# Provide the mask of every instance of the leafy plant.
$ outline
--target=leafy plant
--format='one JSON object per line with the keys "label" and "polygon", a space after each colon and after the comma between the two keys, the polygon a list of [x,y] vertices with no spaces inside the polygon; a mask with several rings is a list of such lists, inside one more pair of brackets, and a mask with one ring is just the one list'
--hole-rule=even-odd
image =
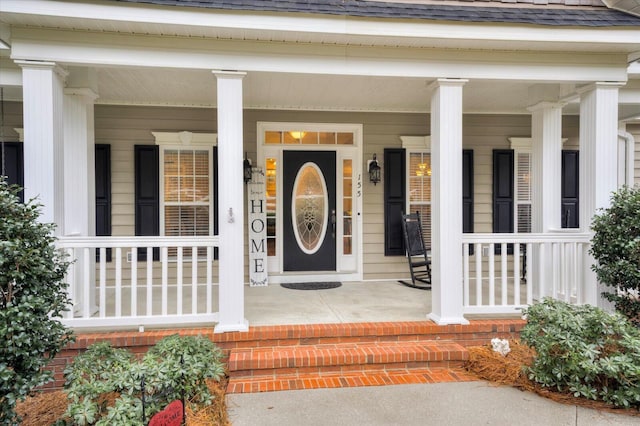
{"label": "leafy plant", "polygon": [[616,309],[640,327],[640,187],[633,188],[625,187],[613,193],[610,207],[594,217],[591,228],[594,232],[590,251],[597,263],[592,268],[596,273],[599,280],[611,289],[603,293],[603,297],[615,304]]}
{"label": "leafy plant", "polygon": [[69,263],[56,251],[52,234],[53,224],[38,223],[40,205],[31,200],[25,204],[20,203],[17,194],[20,188],[8,185],[4,179],[0,179],[0,411],[0,424],[9,425],[19,422],[14,410],[17,402],[24,399],[31,390],[50,381],[52,374],[43,368],[72,338],[71,331],[67,330],[58,319],[69,303],[66,293],[66,285],[63,280]]}
{"label": "leafy plant", "polygon": [[616,406],[640,408],[640,331],[636,328],[620,314],[611,314],[590,305],[574,306],[552,299],[546,299],[541,303],[535,304],[525,310],[527,322],[521,333],[521,339],[535,350],[537,354],[532,365],[528,370],[529,378],[546,387],[553,387],[560,391],[595,400],[601,400]]}
{"label": "leafy plant", "polygon": [[[114,348],[107,342],[97,343],[89,347],[85,353],[78,355],[65,371],[65,389],[71,401],[65,414],[65,419],[58,421],[59,425],[71,424],[78,425],[107,425],[116,424],[143,425],[142,407],[143,385],[144,380],[145,415],[147,420],[170,402],[184,397],[186,401],[206,405],[211,403],[212,397],[206,383],[207,378],[218,380],[224,375],[224,366],[221,361],[222,353],[211,341],[203,337],[173,335],[161,340],[139,361],[127,350]],[[114,400],[113,404],[109,404],[109,400]]]}

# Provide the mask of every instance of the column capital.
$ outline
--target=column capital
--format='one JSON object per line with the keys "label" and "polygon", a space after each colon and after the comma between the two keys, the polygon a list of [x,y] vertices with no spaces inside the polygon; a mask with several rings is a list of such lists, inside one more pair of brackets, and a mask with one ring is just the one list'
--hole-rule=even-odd
{"label": "column capital", "polygon": [[218,78],[222,77],[225,78],[231,78],[242,79],[247,74],[246,72],[230,70],[212,70],[212,73]]}
{"label": "column capital", "polygon": [[92,102],[96,100],[99,96],[96,92],[89,88],[64,88],[64,95],[76,96],[83,99],[86,102]]}
{"label": "column capital", "polygon": [[567,103],[568,102],[548,101],[542,101],[528,107],[527,106],[527,111],[534,112],[542,110],[557,109],[562,109]]}
{"label": "column capital", "polygon": [[428,89],[433,90],[439,87],[443,86],[456,87],[460,87],[465,85],[469,81],[468,79],[446,78],[438,78],[428,85]]}
{"label": "column capital", "polygon": [[14,60],[14,63],[21,67],[23,69],[50,69],[59,75],[64,79],[69,75],[69,72],[56,63],[55,62],[47,61],[20,60],[19,60]]}
{"label": "column capital", "polygon": [[602,88],[602,89],[609,88],[619,88],[625,86],[628,82],[617,81],[619,82],[596,82],[592,83],[576,88],[576,92],[580,95],[587,92],[597,89]]}

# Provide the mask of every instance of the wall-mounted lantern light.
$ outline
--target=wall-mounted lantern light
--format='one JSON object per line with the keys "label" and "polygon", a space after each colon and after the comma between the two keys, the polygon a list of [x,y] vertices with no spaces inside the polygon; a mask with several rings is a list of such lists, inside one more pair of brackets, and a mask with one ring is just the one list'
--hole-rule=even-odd
{"label": "wall-mounted lantern light", "polygon": [[369,175],[369,180],[376,185],[381,179],[381,169],[377,161],[377,157],[375,153],[374,152],[373,159],[369,161],[369,165],[368,169]]}
{"label": "wall-mounted lantern light", "polygon": [[245,184],[249,183],[252,179],[252,171],[251,160],[247,158],[247,154],[245,151],[245,158],[243,162],[243,168],[244,182]]}

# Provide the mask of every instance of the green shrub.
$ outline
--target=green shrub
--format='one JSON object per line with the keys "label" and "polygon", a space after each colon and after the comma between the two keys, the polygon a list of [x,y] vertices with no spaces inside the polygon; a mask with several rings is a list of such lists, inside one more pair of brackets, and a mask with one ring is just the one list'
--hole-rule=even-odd
{"label": "green shrub", "polygon": [[[65,371],[65,389],[71,401],[65,414],[65,420],[60,420],[57,424],[92,425],[108,425],[115,424],[142,425],[142,381],[144,376],[145,392],[145,415],[147,420],[173,400],[180,399],[184,391],[185,401],[207,405],[211,403],[212,397],[205,381],[210,378],[218,380],[224,375],[224,367],[221,361],[222,353],[208,338],[191,336],[183,337],[175,335],[161,340],[139,361],[127,350],[112,348],[108,342],[97,343],[89,347],[86,352],[76,357],[73,363],[69,365]],[[117,397],[113,406],[109,406],[107,396],[113,392],[117,393]]]}
{"label": "green shrub", "polygon": [[551,299],[546,299],[541,303],[533,305],[524,311],[528,321],[521,333],[521,339],[535,350],[537,354],[531,367],[528,372],[529,378],[546,387],[553,387],[560,391],[595,400],[601,400],[616,406],[640,408],[640,332],[620,314],[611,314],[589,305],[575,306]]}
{"label": "green shrub", "polygon": [[640,291],[640,187],[632,188],[625,187],[613,193],[610,207],[594,217],[591,228],[594,232],[590,252],[597,262],[592,268],[596,273],[599,281],[608,286],[611,291],[603,292],[603,297],[615,304],[616,309],[637,325],[640,325],[640,299],[638,295]]}
{"label": "green shrub", "polygon": [[23,205],[16,195],[20,188],[8,186],[4,179],[0,179],[0,424],[11,425],[18,423],[14,409],[17,402],[24,399],[31,390],[50,381],[53,374],[43,368],[72,338],[71,333],[57,319],[67,307],[66,285],[63,280],[68,264],[58,253],[54,246],[55,239],[52,235],[53,225],[38,223],[40,205],[32,200]]}

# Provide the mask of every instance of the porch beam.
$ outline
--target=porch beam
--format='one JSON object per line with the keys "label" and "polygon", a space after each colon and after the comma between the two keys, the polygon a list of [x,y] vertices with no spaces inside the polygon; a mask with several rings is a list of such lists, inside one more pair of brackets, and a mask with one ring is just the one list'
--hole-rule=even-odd
{"label": "porch beam", "polygon": [[223,69],[242,69],[248,71],[338,75],[393,76],[397,77],[438,78],[448,75],[455,75],[461,78],[566,82],[617,81],[627,80],[627,53],[560,52],[500,51],[435,49],[419,50],[412,48],[320,44],[311,46],[307,44],[180,38],[142,37],[138,35],[97,33],[72,31],[29,28],[25,30],[16,27],[12,34],[12,58],[36,60],[42,58],[59,62],[90,65],[158,67],[175,68],[181,64],[188,64],[191,70],[209,70],[215,67]]}
{"label": "porch beam", "polygon": [[449,324],[469,324],[463,316],[462,214],[462,102],[463,86],[468,80],[454,79],[438,79],[433,85],[434,92],[431,99],[431,138],[432,184],[432,311],[427,317],[440,325]]}
{"label": "porch beam", "polygon": [[[583,232],[589,232],[592,219],[599,208],[607,208],[610,204],[610,197],[617,188],[617,154],[618,132],[618,102],[619,88],[625,83],[611,82],[599,82],[582,88],[580,95],[580,189],[580,225]],[[594,260],[588,253],[583,267],[584,299],[580,302],[602,307],[606,305],[600,295],[604,287],[598,283],[595,274],[591,269]]]}
{"label": "porch beam", "polygon": [[219,259],[219,321],[215,328],[216,333],[248,330],[248,322],[244,317],[244,209],[243,164],[243,113],[242,80],[246,73],[236,72],[213,71],[217,81],[217,107],[218,149],[219,160],[218,173],[220,181],[218,199],[219,237],[220,244]]}
{"label": "porch beam", "polygon": [[63,119],[64,103],[63,88],[67,72],[53,62],[27,61],[15,61],[22,69],[23,91],[24,137],[24,188],[25,200],[37,197],[42,206],[39,220],[44,223],[56,223],[55,235],[64,235],[64,123]]}

